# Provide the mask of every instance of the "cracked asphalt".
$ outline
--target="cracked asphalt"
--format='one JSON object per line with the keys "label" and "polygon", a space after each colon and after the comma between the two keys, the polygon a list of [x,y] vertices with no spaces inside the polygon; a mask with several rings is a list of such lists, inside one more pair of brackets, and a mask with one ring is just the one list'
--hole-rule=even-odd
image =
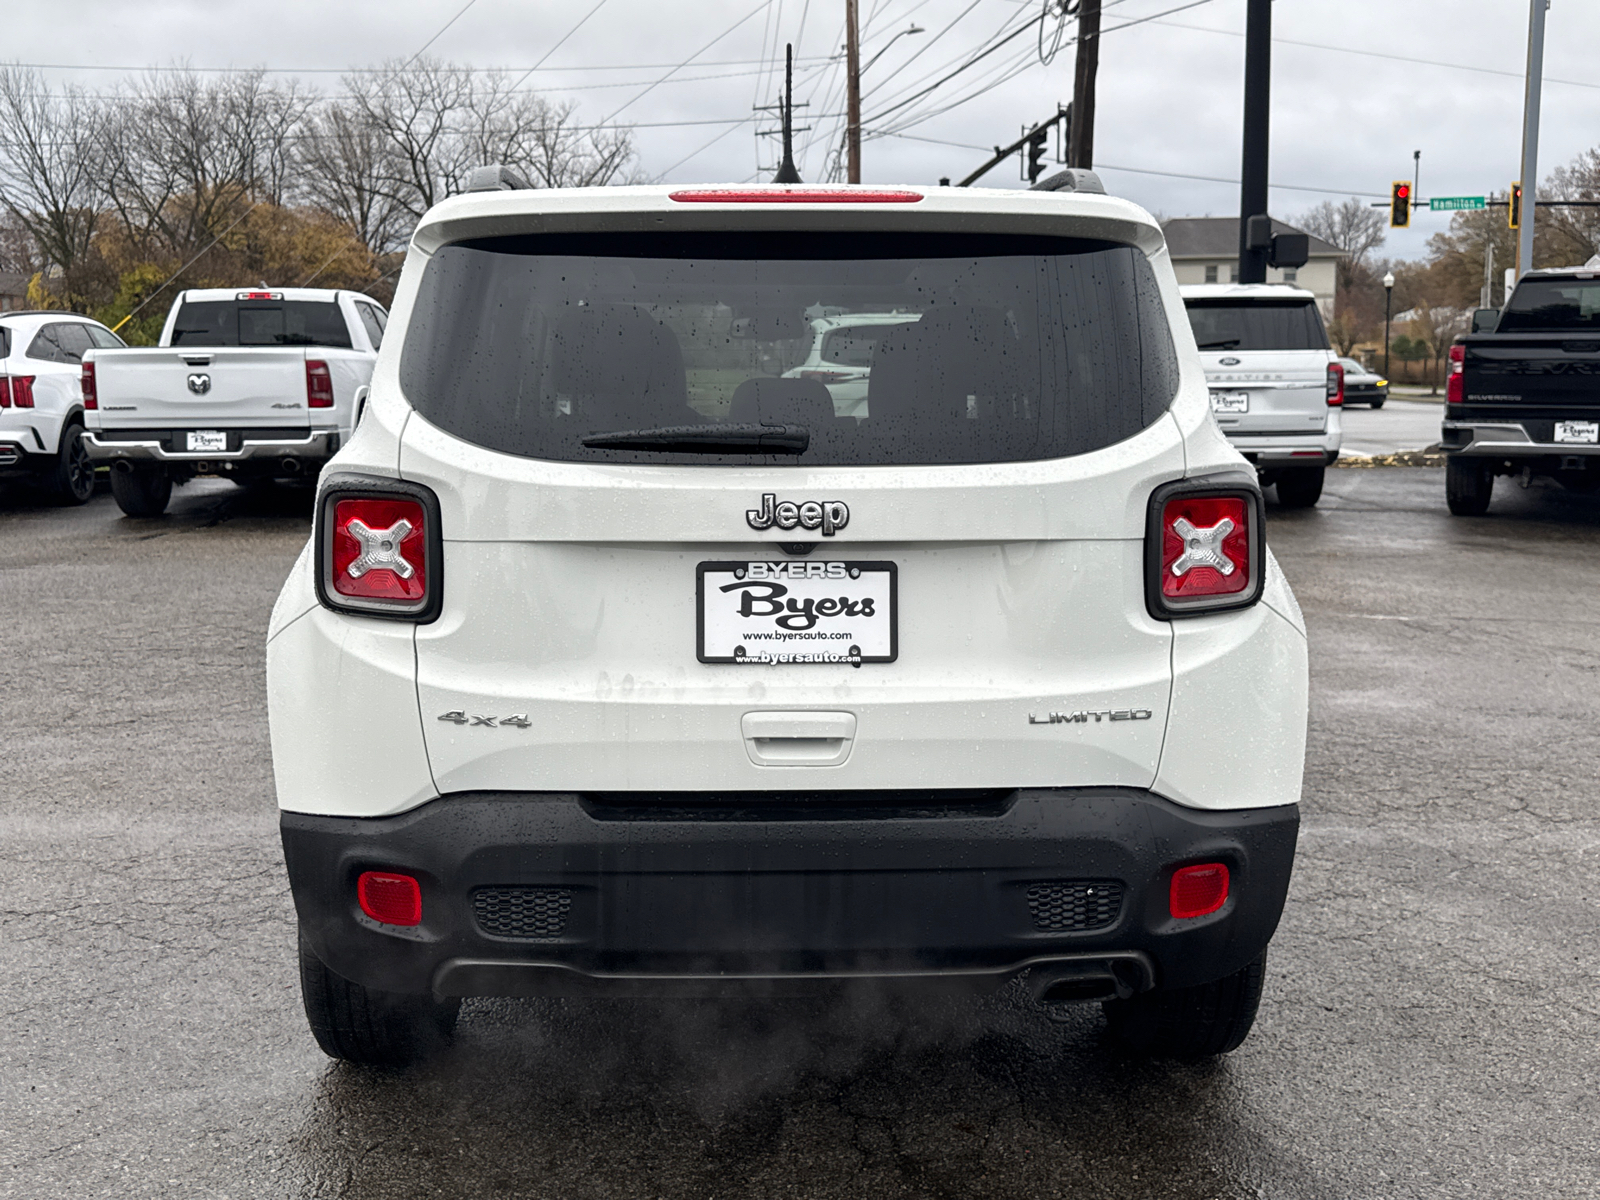
{"label": "cracked asphalt", "polygon": [[272,598],[308,531],[306,494],[190,485],[164,521],[123,520],[106,495],[68,512],[0,496],[0,1131],[0,1197],[1136,1197],[1193,1199],[1600,1196],[1600,1000],[1597,996],[1600,729],[1600,499],[1504,482],[1488,518],[1449,518],[1439,469],[1333,471],[1319,509],[1269,513],[1269,538],[1305,609],[1312,643],[1312,716],[1300,857],[1255,1033],[1233,1056],[1203,1067],[1127,1062],[1104,1042],[1096,1009],[1070,1009],[1059,1022],[1014,994],[916,1006],[868,992],[833,1003],[734,1006],[481,1001],[466,1007],[457,1047],[437,1067],[392,1077],[330,1064],[305,1031],[293,959],[293,920],[277,840],[264,709],[262,637]]}

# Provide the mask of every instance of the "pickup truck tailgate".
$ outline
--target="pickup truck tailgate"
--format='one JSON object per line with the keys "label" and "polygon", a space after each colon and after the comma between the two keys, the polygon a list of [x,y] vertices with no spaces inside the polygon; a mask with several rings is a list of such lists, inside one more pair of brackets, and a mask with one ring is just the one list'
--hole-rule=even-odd
{"label": "pickup truck tailgate", "polygon": [[219,428],[252,426],[309,427],[307,406],[306,351],[303,347],[250,347],[242,348],[186,349],[142,348],[93,352],[101,428],[110,429],[202,425]]}

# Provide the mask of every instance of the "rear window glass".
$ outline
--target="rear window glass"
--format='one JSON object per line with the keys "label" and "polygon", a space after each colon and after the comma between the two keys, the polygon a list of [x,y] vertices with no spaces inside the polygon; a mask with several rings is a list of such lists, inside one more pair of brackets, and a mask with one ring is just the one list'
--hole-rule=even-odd
{"label": "rear window glass", "polygon": [[[893,324],[876,325],[863,325],[835,328],[824,333],[820,357],[823,361],[848,367],[871,368],[874,349]],[[917,319],[916,315],[907,315],[903,324]]]}
{"label": "rear window glass", "polygon": [[1524,278],[1513,291],[1511,300],[1499,319],[1495,332],[1544,331],[1600,331],[1600,280],[1554,279],[1530,279]]}
{"label": "rear window glass", "polygon": [[[931,464],[1031,460],[1079,454],[1123,440],[1151,424],[1168,406],[1177,386],[1176,358],[1152,270],[1142,252],[1110,242],[1032,237],[905,234],[711,234],[540,235],[459,243],[442,248],[427,265],[405,337],[400,370],[402,387],[420,415],[469,442],[520,455],[568,461],[667,463]],[[584,446],[584,438],[604,433],[726,423],[803,425],[810,438],[804,454],[773,456],[724,448],[710,454]],[[851,313],[875,314],[874,328],[851,328],[836,348],[823,330]],[[814,368],[819,331],[825,358],[857,368],[840,380]]]}
{"label": "rear window glass", "polygon": [[1197,344],[1200,350],[1328,350],[1330,346],[1321,318],[1313,300],[1243,301],[1232,299],[1190,299],[1185,302]]}
{"label": "rear window glass", "polygon": [[171,340],[171,345],[223,347],[239,346],[304,345],[350,348],[352,344],[344,317],[336,302],[300,301],[224,301],[185,302],[178,311]]}

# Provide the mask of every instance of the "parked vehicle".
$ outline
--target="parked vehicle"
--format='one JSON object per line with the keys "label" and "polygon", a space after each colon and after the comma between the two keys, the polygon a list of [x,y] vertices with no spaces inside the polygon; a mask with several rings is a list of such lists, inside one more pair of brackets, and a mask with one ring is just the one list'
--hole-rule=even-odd
{"label": "parked vehicle", "polygon": [[80,388],[81,360],[94,347],[121,347],[124,343],[101,323],[63,311],[0,312],[0,478],[23,479],[40,486],[59,503],[75,505],[88,501],[94,488],[94,469],[84,440],[84,404]]}
{"label": "parked vehicle", "polygon": [[1374,409],[1382,408],[1388,398],[1389,384],[1388,380],[1366,367],[1357,360],[1349,357],[1339,357],[1336,361],[1343,369],[1343,406],[1347,407],[1352,403],[1369,405]]}
{"label": "parked vehicle", "polygon": [[93,461],[110,464],[113,496],[126,515],[148,517],[164,513],[174,486],[196,476],[224,477],[242,483],[265,478],[312,478],[350,436],[359,417],[388,314],[376,300],[358,293],[317,289],[246,290],[206,289],[181,292],[171,309],[157,348],[97,350],[83,357],[82,387],[88,422],[87,447]]}
{"label": "parked vehicle", "polygon": [[867,417],[868,379],[875,349],[889,331],[914,321],[920,314],[855,312],[816,318],[811,321],[812,343],[805,363],[784,373],[786,378],[818,380],[823,383],[834,402],[835,416]]}
{"label": "parked vehicle", "polygon": [[1263,487],[1276,485],[1279,504],[1293,508],[1314,506],[1320,497],[1326,468],[1338,459],[1342,433],[1340,410],[1345,394],[1344,371],[1333,354],[1312,292],[1282,285],[1188,285],[1181,289],[1204,365],[1215,419],[1230,442],[1257,468]]}
{"label": "parked vehicle", "polygon": [[[1138,1051],[1196,1059],[1233,1049],[1251,1028],[1293,863],[1307,711],[1307,656],[1302,616],[1264,541],[1257,476],[1220,434],[1158,224],[1078,171],[1079,191],[611,187],[465,193],[435,206],[417,226],[394,305],[403,334],[380,352],[367,417],[321,477],[311,540],[278,596],[267,639],[269,715],[284,854],[299,921],[305,1010],[322,1049],[352,1062],[406,1062],[445,1039],[464,996],[777,994],[847,985],[995,988],[1021,975],[1043,1004],[1101,1000],[1113,1034]],[[875,344],[864,418],[839,417],[823,381],[762,374],[761,364],[808,332],[806,310],[862,306],[904,314]]]}
{"label": "parked vehicle", "polygon": [[1551,477],[1570,489],[1584,493],[1600,488],[1600,287],[1599,262],[1584,268],[1529,271],[1516,285],[1492,332],[1465,334],[1450,347],[1441,447],[1446,454],[1446,497],[1449,510],[1456,515],[1481,515],[1488,509],[1496,476]]}

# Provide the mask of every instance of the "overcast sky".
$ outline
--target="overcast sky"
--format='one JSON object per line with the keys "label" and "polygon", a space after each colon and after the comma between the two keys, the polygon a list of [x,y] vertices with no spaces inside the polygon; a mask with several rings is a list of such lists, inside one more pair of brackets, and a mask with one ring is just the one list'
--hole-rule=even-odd
{"label": "overcast sky", "polygon": [[[638,171],[673,183],[769,178],[776,148],[757,138],[750,108],[774,100],[785,41],[797,47],[796,98],[811,105],[800,113],[801,170],[808,182],[824,178],[842,126],[842,0],[596,0],[203,0],[49,0],[10,0],[0,36],[0,56],[46,67],[48,78],[102,88],[130,70],[185,62],[199,69],[258,66],[295,73],[310,86],[337,93],[340,70],[428,52],[462,64],[524,71],[545,60],[525,85],[577,103],[583,119],[637,124]],[[1274,6],[1271,210],[1287,219],[1326,198],[1386,196],[1390,181],[1412,175],[1412,151],[1421,149],[1421,196],[1474,195],[1504,188],[1518,173],[1528,6],[1523,0],[1279,0]],[[911,98],[1041,12],[1041,0],[861,0],[864,61],[884,50],[864,77],[865,181],[933,183],[943,174],[959,178],[1071,95],[1074,48],[1067,43],[1049,65],[1042,64],[1036,25],[918,99]],[[1245,0],[1105,0],[1095,160],[1110,190],[1164,215],[1236,215]],[[1548,16],[1540,175],[1600,142],[1600,5],[1588,0],[1553,0]],[[1424,212],[1384,252],[1415,257],[1449,216]],[[1019,169],[1014,159],[986,176],[986,184],[1015,187]],[[915,23],[925,32],[889,39]]]}

